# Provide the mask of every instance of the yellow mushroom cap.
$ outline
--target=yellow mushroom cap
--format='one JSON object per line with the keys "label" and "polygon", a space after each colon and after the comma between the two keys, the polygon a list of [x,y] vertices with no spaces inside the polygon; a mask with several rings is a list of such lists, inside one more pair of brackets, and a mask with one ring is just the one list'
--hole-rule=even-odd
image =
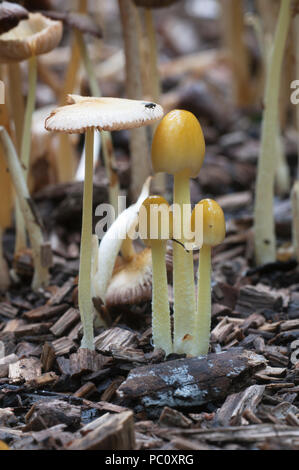
{"label": "yellow mushroom cap", "polygon": [[62,22],[52,20],[39,13],[30,13],[28,19],[22,21],[14,28],[0,36],[0,63],[18,62],[29,59],[31,57],[46,53],[54,49],[59,43],[62,37],[63,29]]}
{"label": "yellow mushroom cap", "polygon": [[56,131],[68,133],[80,133],[84,132],[89,128],[111,131],[116,130],[135,128],[150,124],[159,119],[163,116],[163,108],[157,104],[144,101],[132,100],[118,98],[104,97],[99,98],[95,97],[84,97],[76,95],[68,95],[68,105],[56,108],[46,120],[45,125],[46,129],[50,131]]}
{"label": "yellow mushroom cap", "polygon": [[184,170],[188,170],[191,177],[196,177],[200,170],[203,162],[205,151],[205,142],[202,130],[199,122],[195,116],[190,112],[183,110],[173,110],[166,115],[159,124],[154,135],[152,146],[152,163],[155,172],[165,172],[173,175]]}
{"label": "yellow mushroom cap", "polygon": [[196,207],[200,205],[203,207],[203,245],[215,246],[219,244],[224,240],[226,231],[224,214],[222,209],[217,202],[211,199],[204,199],[198,203],[193,210],[191,218],[191,227],[194,232],[196,226],[195,221]]}
{"label": "yellow mushroom cap", "polygon": [[153,195],[145,199],[139,211],[139,233],[145,244],[150,245],[155,240],[167,240],[171,238],[172,226],[172,212],[170,212],[170,207],[166,199],[161,196]]}

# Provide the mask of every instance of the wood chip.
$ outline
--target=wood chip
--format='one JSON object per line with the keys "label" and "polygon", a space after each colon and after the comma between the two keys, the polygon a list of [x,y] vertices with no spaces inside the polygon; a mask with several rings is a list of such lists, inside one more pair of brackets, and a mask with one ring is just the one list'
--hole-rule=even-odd
{"label": "wood chip", "polygon": [[101,420],[97,428],[90,432],[85,436],[83,438],[74,440],[68,448],[68,450],[111,450],[115,451],[122,450],[134,450],[136,446],[135,437],[133,413],[130,411],[108,416],[106,418]]}
{"label": "wood chip", "polygon": [[241,287],[238,301],[235,310],[245,317],[262,310],[267,310],[280,311],[282,304],[282,297],[280,293],[275,292],[275,290],[268,287],[262,284],[259,284],[255,286],[249,285]]}
{"label": "wood chip", "polygon": [[61,336],[72,328],[76,322],[77,323],[80,319],[80,314],[78,309],[73,308],[69,308],[57,321],[50,329],[50,330],[54,335],[58,337]]}
{"label": "wood chip", "polygon": [[137,338],[136,333],[119,327],[115,327],[113,328],[107,329],[93,340],[97,351],[104,352],[109,352],[112,348],[119,349],[131,347],[135,346],[137,343]]}
{"label": "wood chip", "polygon": [[198,407],[206,403],[220,399],[226,396],[232,388],[241,390],[246,384],[244,377],[245,371],[249,376],[265,365],[265,359],[252,352],[235,348],[224,352],[208,354],[207,357],[181,359],[137,368],[130,373],[127,379],[120,387],[118,391],[119,395],[125,402],[129,400],[146,408],[148,414],[155,416],[161,411],[161,407],[168,406],[174,408],[193,408]]}
{"label": "wood chip", "polygon": [[63,304],[55,306],[49,305],[47,304],[42,306],[24,313],[23,317],[31,321],[44,321],[52,318],[62,314],[68,309],[68,304]]}
{"label": "wood chip", "polygon": [[33,358],[26,358],[18,361],[14,363],[9,365],[9,377],[13,382],[22,380],[30,381],[41,375],[41,363],[39,359]]}

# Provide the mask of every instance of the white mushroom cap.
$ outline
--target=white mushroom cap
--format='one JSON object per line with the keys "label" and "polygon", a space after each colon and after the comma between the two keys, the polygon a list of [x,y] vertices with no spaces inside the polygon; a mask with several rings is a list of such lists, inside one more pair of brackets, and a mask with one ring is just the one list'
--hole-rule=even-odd
{"label": "white mushroom cap", "polygon": [[76,95],[68,95],[68,105],[55,109],[46,120],[45,125],[46,129],[50,131],[56,131],[70,133],[82,133],[90,128],[111,131],[125,129],[135,128],[150,124],[162,118],[163,116],[163,110],[161,106],[151,102],[105,97],[98,98],[94,97],[83,97]]}
{"label": "white mushroom cap", "polygon": [[30,13],[28,19],[22,21],[14,28],[0,36],[0,63],[17,62],[29,59],[30,57],[46,53],[54,49],[59,43],[62,37],[63,29],[62,22],[52,20],[39,13]]}

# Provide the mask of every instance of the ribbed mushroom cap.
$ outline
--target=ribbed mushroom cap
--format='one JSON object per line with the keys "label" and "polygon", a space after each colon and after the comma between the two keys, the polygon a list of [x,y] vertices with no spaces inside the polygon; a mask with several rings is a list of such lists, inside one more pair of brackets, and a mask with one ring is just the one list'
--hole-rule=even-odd
{"label": "ribbed mushroom cap", "polygon": [[134,0],[134,2],[136,5],[136,6],[148,8],[161,8],[166,7],[178,2],[180,0]]}
{"label": "ribbed mushroom cap", "polygon": [[152,271],[151,250],[147,247],[146,249],[135,255],[133,259],[129,261],[121,260],[116,264],[112,277],[107,290],[106,299],[106,305],[109,307],[114,307],[124,305],[130,305],[142,303],[151,299],[152,291]]}
{"label": "ribbed mushroom cap", "polygon": [[[203,206],[203,245],[215,246],[219,244],[224,240],[226,231],[224,214],[222,209],[217,202],[211,199],[205,199],[196,204]],[[194,232],[196,226],[195,222],[196,206],[193,210],[191,218],[191,227]]]}
{"label": "ribbed mushroom cap", "polygon": [[190,177],[196,177],[200,170],[203,162],[205,151],[205,142],[202,130],[199,122],[195,116],[190,112],[183,110],[173,110],[166,115],[159,124],[154,135],[152,146],[152,163],[155,172],[165,172],[173,175],[187,169],[190,173]]}
{"label": "ribbed mushroom cap", "polygon": [[39,13],[30,13],[28,19],[22,21],[14,28],[0,36],[0,63],[17,62],[29,59],[30,57],[46,53],[55,48],[59,43],[62,37],[63,29],[62,23],[58,21],[54,21],[46,17]]}
{"label": "ribbed mushroom cap", "polygon": [[68,95],[68,105],[55,109],[46,120],[45,125],[46,129],[50,131],[56,131],[68,133],[82,133],[90,128],[109,131],[125,129],[135,128],[150,124],[164,116],[162,107],[154,103],[142,101],[114,98],[103,97],[99,98],[91,97],[83,97],[76,95]]}
{"label": "ribbed mushroom cap", "polygon": [[4,33],[8,31],[17,25],[22,20],[28,18],[29,15],[27,10],[21,6],[17,4],[4,1],[0,5],[0,34]]}

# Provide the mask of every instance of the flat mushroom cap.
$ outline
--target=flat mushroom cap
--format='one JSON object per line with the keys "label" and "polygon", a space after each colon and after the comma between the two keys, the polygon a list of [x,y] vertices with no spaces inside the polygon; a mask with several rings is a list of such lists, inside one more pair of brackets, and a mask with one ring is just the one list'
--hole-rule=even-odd
{"label": "flat mushroom cap", "polygon": [[62,37],[63,29],[62,23],[59,21],[54,21],[46,17],[39,13],[29,13],[29,19],[23,20],[14,28],[0,36],[0,63],[18,62],[29,59],[31,57],[49,52],[55,48],[59,43]]}
{"label": "flat mushroom cap", "polygon": [[163,114],[163,108],[157,104],[143,101],[104,97],[100,98],[90,97],[83,97],[76,95],[68,95],[68,105],[55,109],[46,120],[45,126],[48,131],[55,131],[69,133],[82,133],[89,129],[105,130],[110,131],[125,129],[136,128],[153,123],[157,120],[162,118]]}

